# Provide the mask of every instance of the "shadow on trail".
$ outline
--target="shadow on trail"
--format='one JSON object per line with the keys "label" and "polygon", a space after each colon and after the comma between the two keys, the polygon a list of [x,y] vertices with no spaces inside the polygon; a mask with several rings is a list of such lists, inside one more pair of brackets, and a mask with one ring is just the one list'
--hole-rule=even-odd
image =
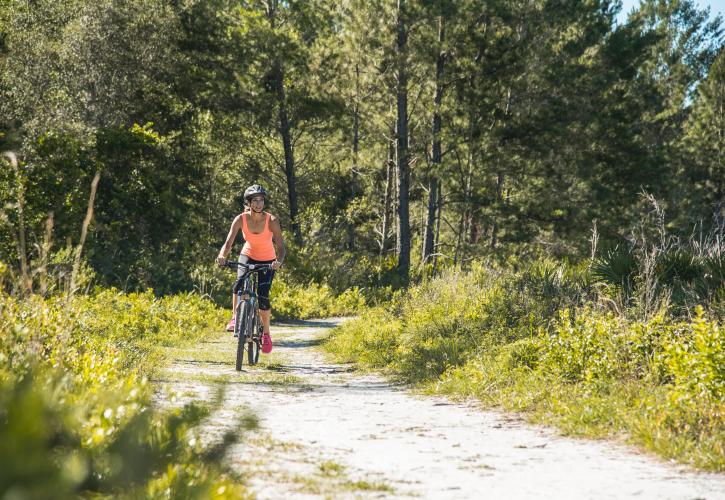
{"label": "shadow on trail", "polygon": [[287,373],[315,375],[333,375],[353,372],[354,370],[353,366],[337,365],[332,366],[330,365],[306,365],[284,364],[267,365],[264,370],[269,371]]}
{"label": "shadow on trail", "polygon": [[332,381],[327,382],[317,381],[285,382],[287,381],[259,381],[247,379],[237,380],[227,380],[226,383],[231,390],[235,386],[252,386],[262,390],[265,386],[272,387],[280,387],[285,388],[292,392],[319,393],[337,393],[347,396],[353,396],[356,394],[368,394],[383,391],[406,391],[406,386],[377,381],[368,383],[342,384]]}
{"label": "shadow on trail", "polygon": [[306,327],[329,328],[333,328],[341,323],[341,319],[313,319],[309,320],[288,320],[274,321],[272,324],[273,327],[281,328],[292,327]]}
{"label": "shadow on trail", "polygon": [[226,361],[202,360],[175,358],[173,362],[181,364],[200,365],[204,365],[233,366],[234,364],[234,360]]}
{"label": "shadow on trail", "polygon": [[313,339],[295,340],[275,340],[274,343],[275,347],[284,348],[302,348],[313,347],[321,345],[325,341],[320,338],[311,338]]}

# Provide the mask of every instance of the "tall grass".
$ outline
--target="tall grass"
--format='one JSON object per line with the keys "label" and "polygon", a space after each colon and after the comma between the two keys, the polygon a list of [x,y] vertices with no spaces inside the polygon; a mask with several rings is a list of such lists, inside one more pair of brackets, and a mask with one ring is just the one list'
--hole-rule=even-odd
{"label": "tall grass", "polygon": [[663,209],[653,197],[644,195],[650,209],[632,230],[627,244],[618,246],[594,257],[591,263],[592,280],[600,285],[600,295],[616,304],[618,310],[632,318],[651,318],[664,310],[676,316],[689,316],[697,305],[705,305],[709,312],[721,319],[725,318],[725,227],[725,220],[716,213],[710,230],[705,233],[694,231],[690,237],[683,240],[668,233]]}

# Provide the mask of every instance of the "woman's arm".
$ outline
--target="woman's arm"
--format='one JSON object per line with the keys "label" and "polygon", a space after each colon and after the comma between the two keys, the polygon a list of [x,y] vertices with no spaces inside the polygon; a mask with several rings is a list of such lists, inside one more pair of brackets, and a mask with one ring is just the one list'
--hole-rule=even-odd
{"label": "woman's arm", "polygon": [[276,255],[276,262],[272,264],[274,269],[279,268],[284,260],[286,254],[280,222],[279,224],[279,219],[274,216],[271,216],[270,221],[270,229],[273,234],[273,243],[275,247]]}
{"label": "woman's arm", "polygon": [[226,261],[226,257],[230,252],[237,234],[241,227],[242,221],[242,216],[240,213],[233,221],[230,228],[228,235],[224,244],[221,248],[217,257],[216,260],[219,265],[223,265]]}

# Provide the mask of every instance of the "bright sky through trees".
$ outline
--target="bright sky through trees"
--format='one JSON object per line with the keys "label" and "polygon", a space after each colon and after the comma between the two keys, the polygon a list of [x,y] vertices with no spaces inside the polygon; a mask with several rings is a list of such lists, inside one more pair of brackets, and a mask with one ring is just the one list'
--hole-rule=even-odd
{"label": "bright sky through trees", "polygon": [[[712,16],[714,17],[718,14],[725,15],[725,0],[695,0],[700,7],[710,7]],[[640,3],[640,0],[622,0],[623,7],[618,17],[620,22],[625,20],[628,13]]]}

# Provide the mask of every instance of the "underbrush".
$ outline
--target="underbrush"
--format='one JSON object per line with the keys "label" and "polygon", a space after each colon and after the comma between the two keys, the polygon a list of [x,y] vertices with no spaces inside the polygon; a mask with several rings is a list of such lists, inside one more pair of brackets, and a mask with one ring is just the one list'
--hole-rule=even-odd
{"label": "underbrush", "polygon": [[[286,268],[276,273],[271,290],[271,300],[274,319],[303,319],[353,315],[358,313],[368,306],[389,300],[393,293],[390,288],[360,288],[355,286],[339,291],[321,280],[317,281],[310,280],[301,281],[290,275]],[[198,267],[192,274],[198,292],[209,297],[221,307],[231,309],[231,291],[235,276],[227,270],[212,264]]]}
{"label": "underbrush", "polygon": [[355,314],[364,308],[366,303],[365,297],[358,288],[348,289],[337,296],[329,286],[312,283],[301,285],[275,279],[272,287],[271,296],[274,319],[304,319],[351,315]]}
{"label": "underbrush", "polygon": [[209,413],[209,408],[191,405],[176,410],[160,411],[151,404],[152,389],[146,381],[162,364],[162,346],[197,343],[209,329],[223,323],[224,318],[213,304],[192,294],[158,299],[152,293],[124,294],[110,289],[87,296],[41,298],[35,295],[21,300],[0,293],[0,456],[6,457],[0,470],[0,496],[11,498],[75,498],[79,496],[137,498],[141,497],[236,498],[248,496],[243,486],[216,463],[223,449],[203,449],[195,443],[194,428]]}
{"label": "underbrush", "polygon": [[[420,384],[430,390],[459,397],[474,396],[489,405],[527,413],[537,421],[555,424],[567,433],[599,437],[625,434],[634,442],[665,456],[709,470],[725,471],[725,327],[717,317],[722,303],[715,301],[707,311],[701,307],[689,309],[661,307],[656,314],[643,315],[637,310],[621,310],[585,268],[543,261],[515,270],[493,270],[478,266],[468,273],[454,272],[412,288],[406,297],[388,305],[366,310],[358,319],[344,323],[333,332],[325,347],[340,359],[384,370],[405,381]],[[723,292],[717,289],[707,293],[717,299]]]}

